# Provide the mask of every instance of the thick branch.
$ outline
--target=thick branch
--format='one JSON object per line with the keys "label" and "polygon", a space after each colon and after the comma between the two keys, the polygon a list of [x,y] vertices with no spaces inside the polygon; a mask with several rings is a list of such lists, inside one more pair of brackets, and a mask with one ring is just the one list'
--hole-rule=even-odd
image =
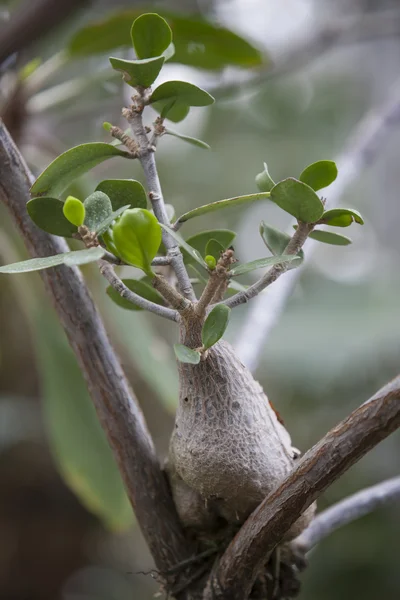
{"label": "thick branch", "polygon": [[179,320],[179,314],[174,310],[157,304],[146,299],[130,290],[116,274],[113,267],[106,261],[102,260],[100,263],[100,271],[110,284],[118,293],[123,298],[142,309],[149,311],[162,317],[175,322]]}
{"label": "thick branch", "polygon": [[[338,178],[329,188],[327,208],[333,208],[338,205],[342,195],[365,168],[369,167],[378,156],[383,143],[387,140],[390,135],[392,127],[400,122],[400,81],[398,81],[390,91],[384,103],[370,110],[359,123],[355,131],[350,137],[343,152],[337,159],[339,174]],[[256,369],[262,350],[265,345],[268,335],[276,324],[302,273],[305,264],[311,260],[313,254],[318,246],[318,242],[314,240],[308,240],[305,247],[305,259],[303,265],[289,273],[265,295],[261,295],[251,303],[247,316],[236,341],[235,347],[241,359],[252,372]]]}
{"label": "thick branch", "polygon": [[[247,302],[258,295],[263,290],[277,280],[281,275],[287,271],[290,265],[289,263],[281,263],[270,268],[264,276],[246,290],[239,292],[226,300],[222,302],[231,308]],[[297,229],[284,251],[283,255],[294,255],[298,253],[306,241],[309,234],[312,230],[314,226],[303,223],[300,223]]]}
{"label": "thick branch", "polygon": [[[123,114],[131,126],[135,139],[139,145],[140,149],[140,160],[146,180],[150,199],[155,215],[160,223],[170,225],[166,210],[160,182],[157,170],[154,151],[150,148],[150,144],[144,128],[142,117],[142,107],[129,109],[124,109]],[[173,237],[163,230],[163,241],[171,261],[171,265],[175,272],[181,292],[188,300],[195,301],[196,299],[190,279],[183,261],[183,256],[177,243]]]}
{"label": "thick branch", "polygon": [[396,500],[400,501],[400,476],[385,481],[371,487],[365,489],[341,501],[319,514],[315,518],[307,528],[293,543],[294,547],[299,548],[302,552],[307,553],[317,544],[333,532],[347,524],[367,514],[384,505]]}
{"label": "thick branch", "polygon": [[320,494],[372,448],[400,426],[400,375],[357,409],[328,433],[300,459],[297,466],[275,491],[271,493],[251,515],[233,540],[224,554],[213,577],[214,600],[242,600],[247,597],[255,580],[267,557],[302,513],[318,498]]}
{"label": "thick branch", "polygon": [[[164,477],[159,465],[153,444],[142,414],[117,357],[108,339],[103,325],[78,269],[62,266],[42,271],[41,275],[86,380],[91,397],[116,459],[139,523],[150,549],[158,569],[163,573],[177,563],[188,558],[190,550],[186,542]],[[69,251],[65,241],[47,234],[36,227],[28,216],[26,209],[32,178],[23,160],[5,128],[0,126],[0,199],[7,205],[31,256],[46,256]]]}

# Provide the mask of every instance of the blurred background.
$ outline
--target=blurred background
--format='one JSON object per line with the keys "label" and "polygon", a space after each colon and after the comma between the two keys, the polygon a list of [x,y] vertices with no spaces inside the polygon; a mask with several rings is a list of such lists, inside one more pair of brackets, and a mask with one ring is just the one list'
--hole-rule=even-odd
{"label": "blurred background", "polygon": [[[130,58],[128,31],[132,20],[140,13],[155,9],[170,21],[178,54],[163,70],[160,80],[181,78],[207,88],[217,99],[215,106],[192,110],[186,120],[173,126],[176,130],[205,140],[212,148],[208,151],[190,146],[169,135],[162,138],[156,155],[165,196],[178,215],[201,204],[257,191],[254,180],[265,160],[275,181],[298,174],[312,161],[342,157],[355,131],[400,90],[400,1],[394,0],[169,0],[158,2],[19,0],[0,4],[0,113],[36,176],[60,153],[79,143],[110,140],[101,123],[108,121],[125,128],[120,113],[131,92],[109,65],[108,55]],[[36,274],[0,278],[0,598],[6,600],[150,600],[159,589],[152,576],[152,562],[130,509],[116,467],[93,410],[81,376]],[[351,226],[349,234],[354,244],[345,248],[320,244],[312,254],[282,313],[264,341],[256,375],[284,419],[296,445],[304,451],[399,371],[400,225],[399,188],[400,123],[390,119],[361,170],[349,160],[356,173],[345,185],[338,205],[359,209],[366,220],[364,227]],[[336,532],[318,547],[303,578],[302,600],[399,599],[400,571],[397,547],[400,534],[399,504],[391,505]],[[177,334],[174,326],[144,312],[126,311],[114,305],[104,293],[105,285],[94,268],[84,267],[85,275],[144,411],[161,458],[166,454],[177,398],[177,376],[172,347]],[[265,201],[189,222],[182,231],[185,237],[207,228],[229,228],[236,231],[235,251],[242,262],[266,255],[257,227],[262,219],[283,230],[291,224],[287,215]],[[366,486],[399,473],[400,438],[398,431],[364,458],[322,496],[320,509]],[[124,177],[142,180],[139,164],[114,160],[97,167],[67,191],[84,199],[102,179]],[[4,207],[0,205],[0,264],[21,260],[27,255]],[[235,309],[227,336],[234,343],[241,340],[251,305]]]}

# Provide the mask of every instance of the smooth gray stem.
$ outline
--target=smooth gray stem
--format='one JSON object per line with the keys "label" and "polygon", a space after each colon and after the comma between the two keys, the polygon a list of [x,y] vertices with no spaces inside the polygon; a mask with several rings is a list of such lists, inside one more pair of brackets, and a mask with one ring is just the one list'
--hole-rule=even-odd
{"label": "smooth gray stem", "polygon": [[161,317],[175,322],[179,321],[179,314],[174,310],[150,301],[130,290],[116,274],[112,265],[105,261],[99,261],[101,274],[105,277],[110,284],[118,293],[124,299],[138,307],[151,312]]}
{"label": "smooth gray stem", "polygon": [[378,484],[365,489],[339,502],[316,516],[309,526],[293,541],[293,545],[306,553],[310,551],[313,547],[336,530],[353,521],[391,502],[400,500],[400,476],[386,480]]}
{"label": "smooth gray stem", "polygon": [[[118,465],[138,521],[158,569],[162,574],[181,561],[189,558],[192,552],[183,534],[166,481],[159,464],[151,437],[136,399],[131,389],[86,286],[79,269],[61,266],[41,271],[41,276],[85,378],[100,421],[104,429]],[[32,222],[26,211],[26,204],[30,197],[29,191],[33,178],[4,126],[0,124],[0,199],[8,208],[27,248],[32,257],[54,255],[68,250],[66,242],[42,231]]]}

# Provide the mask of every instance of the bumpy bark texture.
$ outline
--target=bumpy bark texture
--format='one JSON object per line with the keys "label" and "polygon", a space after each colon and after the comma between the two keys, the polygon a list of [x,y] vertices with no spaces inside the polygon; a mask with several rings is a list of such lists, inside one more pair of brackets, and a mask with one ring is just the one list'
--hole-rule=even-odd
{"label": "bumpy bark texture", "polygon": [[[168,469],[174,498],[180,518],[187,528],[210,534],[220,529],[223,524],[240,525],[258,505],[288,474],[293,468],[295,455],[288,432],[279,421],[260,385],[237,357],[232,347],[223,340],[211,348],[198,365],[179,363],[180,395],[174,430],[171,438]],[[201,324],[192,319],[181,330],[181,341],[192,348],[201,346],[200,334]],[[290,530],[288,538],[299,534],[312,518],[313,509],[309,509]]]}

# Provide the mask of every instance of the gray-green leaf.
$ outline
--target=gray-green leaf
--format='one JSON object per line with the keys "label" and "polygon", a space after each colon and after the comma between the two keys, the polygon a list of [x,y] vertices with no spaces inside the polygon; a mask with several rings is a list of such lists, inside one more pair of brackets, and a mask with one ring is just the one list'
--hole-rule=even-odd
{"label": "gray-green leaf", "polygon": [[202,329],[202,343],[204,348],[209,348],[218,342],[224,334],[228,324],[230,313],[230,309],[226,306],[220,303],[211,310],[206,319]]}
{"label": "gray-green leaf", "polygon": [[[123,282],[129,290],[148,300],[160,305],[165,305],[163,297],[150,285],[146,281],[131,279],[124,279]],[[106,290],[107,295],[119,306],[128,310],[139,311],[143,309],[135,305],[124,298],[112,287],[108,286]]]}
{"label": "gray-green leaf", "polygon": [[96,191],[100,191],[106,194],[110,198],[113,210],[115,211],[124,206],[128,205],[132,208],[147,208],[147,198],[145,190],[142,184],[138,181],[130,179],[109,179],[100,182],[96,188]]}
{"label": "gray-green leaf", "polygon": [[257,201],[266,199],[270,197],[270,192],[261,192],[259,193],[225,199],[201,206],[185,213],[178,218],[178,223],[183,223],[190,219],[212,212],[227,208],[231,208],[245,204],[250,204]]}
{"label": "gray-green leaf", "polygon": [[255,180],[258,188],[262,192],[270,192],[275,185],[275,183],[272,179],[269,173],[267,164],[264,161],[264,170],[256,176]]}
{"label": "gray-green leaf", "polygon": [[134,48],[139,59],[145,59],[153,57],[158,57],[168,48],[172,41],[172,31],[165,19],[155,13],[145,13],[136,18],[131,27],[131,37]]}
{"label": "gray-green leaf", "polygon": [[84,204],[86,214],[84,223],[90,231],[97,232],[101,226],[103,222],[107,220],[112,214],[112,205],[109,197],[104,192],[96,191],[85,199]]}
{"label": "gray-green leaf", "polygon": [[200,363],[200,354],[198,351],[191,349],[186,346],[182,344],[174,344],[174,350],[177,360],[183,363],[196,364]]}
{"label": "gray-green leaf", "polygon": [[27,211],[31,219],[39,228],[48,233],[64,237],[72,237],[79,230],[76,226],[69,222],[64,215],[63,210],[64,202],[58,199],[46,196],[34,198],[27,203]]}
{"label": "gray-green leaf", "polygon": [[0,273],[22,273],[35,271],[45,269],[63,264],[69,266],[86,264],[91,262],[95,262],[103,257],[105,253],[104,249],[100,247],[95,247],[93,248],[68,252],[49,257],[35,258],[7,265],[0,267]]}
{"label": "gray-green leaf", "polygon": [[353,222],[363,225],[364,221],[361,215],[358,211],[354,209],[344,208],[337,208],[326,211],[322,216],[322,219],[324,223],[331,226],[344,227],[349,226]]}
{"label": "gray-green leaf", "polygon": [[191,257],[203,267],[207,269],[207,265],[203,259],[200,253],[190,245],[176,232],[166,225],[160,223],[160,226],[178,242],[179,246],[183,248]]}
{"label": "gray-green leaf", "polygon": [[125,82],[132,87],[142,86],[142,87],[146,88],[150,87],[157,78],[166,59],[162,56],[158,56],[158,57],[139,60],[126,60],[113,57],[108,58],[114,70],[121,72]]}
{"label": "gray-green leaf", "polygon": [[297,256],[289,255],[284,255],[280,256],[268,257],[252,261],[235,266],[229,271],[231,276],[235,277],[252,271],[260,268],[264,268],[278,264],[290,263],[289,262],[295,261],[299,264],[301,262]]}
{"label": "gray-green leaf", "polygon": [[[214,255],[213,252],[207,252],[207,244],[212,240],[220,245],[224,250],[230,246],[236,237],[236,233],[230,230],[224,229],[220,229],[218,230],[207,230],[194,235],[187,239],[185,242],[195,249],[203,258],[208,254],[213,255],[217,260],[220,255]],[[187,254],[184,251],[184,258],[186,263],[192,262],[191,260],[192,256]]]}
{"label": "gray-green leaf", "polygon": [[178,132],[168,129],[166,129],[165,133],[178,138],[192,145],[205,149],[210,149],[210,146],[206,143],[201,140],[198,139],[190,136],[184,135]]}
{"label": "gray-green leaf", "polygon": [[[283,254],[291,238],[287,233],[280,231],[262,221],[260,224],[260,233],[265,244],[270,251],[274,255],[279,256]],[[304,258],[304,253],[301,248],[297,255],[302,261]]]}
{"label": "gray-green leaf", "polygon": [[327,160],[323,160],[311,164],[303,170],[303,171],[298,179],[311,187],[315,192],[330,185],[337,177],[338,171],[335,162]]}
{"label": "gray-green leaf", "polygon": [[307,223],[313,223],[318,221],[321,217],[324,211],[323,204],[313,189],[308,185],[293,178],[287,178],[274,186],[271,191],[271,200],[287,212],[295,217],[300,221]]}
{"label": "gray-green leaf", "polygon": [[329,231],[321,230],[315,230],[310,233],[309,237],[318,241],[321,242],[333,245],[345,246],[351,244],[352,240],[346,236]]}
{"label": "gray-green leaf", "polygon": [[181,81],[167,81],[155,89],[150,99],[151,103],[165,100],[181,102],[188,106],[201,107],[207,106],[213,104],[214,98],[206,91],[190,83]]}

